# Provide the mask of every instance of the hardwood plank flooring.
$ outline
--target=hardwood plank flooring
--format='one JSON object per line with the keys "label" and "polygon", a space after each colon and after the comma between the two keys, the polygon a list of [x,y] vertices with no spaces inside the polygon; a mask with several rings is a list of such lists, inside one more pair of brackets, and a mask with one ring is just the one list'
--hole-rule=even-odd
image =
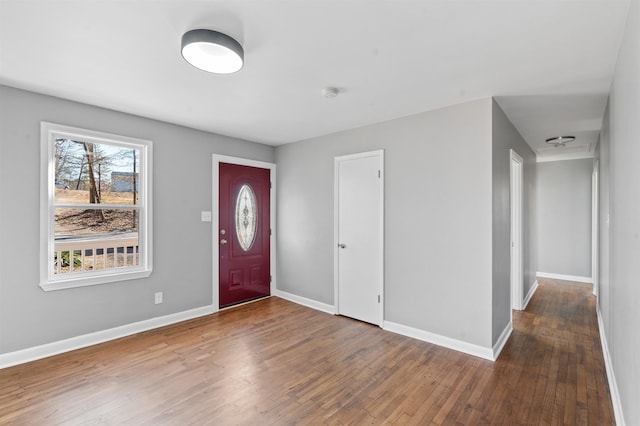
{"label": "hardwood plank flooring", "polygon": [[358,321],[329,315],[274,297],[204,317],[22,365],[0,370],[0,425],[178,425],[401,424],[430,425],[523,424],[606,425],[614,423],[601,348],[591,286],[544,279],[525,312],[514,312],[514,332],[496,363],[391,333]]}

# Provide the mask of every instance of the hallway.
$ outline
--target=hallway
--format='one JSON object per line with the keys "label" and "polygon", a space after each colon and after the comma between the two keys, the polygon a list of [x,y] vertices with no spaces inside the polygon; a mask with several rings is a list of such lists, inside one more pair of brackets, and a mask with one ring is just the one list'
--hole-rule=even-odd
{"label": "hallway", "polygon": [[496,364],[496,369],[504,369],[504,374],[509,380],[498,380],[496,386],[505,386],[505,397],[501,399],[501,411],[511,412],[509,423],[528,424],[547,424],[606,425],[614,423],[612,408],[600,340],[597,317],[595,309],[596,300],[591,291],[592,285],[549,279],[538,279],[539,286],[526,311],[514,311],[514,331]]}

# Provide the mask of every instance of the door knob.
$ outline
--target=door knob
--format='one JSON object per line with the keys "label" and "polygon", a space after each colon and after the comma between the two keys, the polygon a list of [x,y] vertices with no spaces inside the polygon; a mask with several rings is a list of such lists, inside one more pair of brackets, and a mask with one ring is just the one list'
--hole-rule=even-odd
{"label": "door knob", "polygon": [[343,249],[346,248],[346,244],[342,243],[341,243],[337,245],[339,246],[338,247]]}
{"label": "door knob", "polygon": [[225,239],[221,239],[220,242],[221,245],[223,245],[227,244],[228,241]]}

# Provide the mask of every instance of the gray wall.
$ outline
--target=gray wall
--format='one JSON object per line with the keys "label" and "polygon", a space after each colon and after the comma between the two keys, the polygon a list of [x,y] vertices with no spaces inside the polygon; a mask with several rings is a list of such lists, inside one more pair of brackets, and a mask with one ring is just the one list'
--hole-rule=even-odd
{"label": "gray wall", "polygon": [[523,297],[526,296],[535,281],[537,258],[535,234],[531,232],[535,219],[536,169],[536,155],[508,119],[499,105],[493,100],[492,107],[492,158],[493,180],[492,196],[493,210],[493,243],[492,336],[493,345],[511,320],[510,280],[511,264],[510,236],[511,226],[510,193],[510,148],[523,158],[523,242]]}
{"label": "gray wall", "polygon": [[[38,94],[0,86],[0,234],[0,353],[5,353],[151,318],[209,305],[212,298],[211,222],[200,222],[200,210],[211,210],[212,178],[212,154],[217,153],[267,161],[274,161],[273,147],[266,146],[203,132]],[[153,216],[154,269],[150,278],[73,289],[45,292],[39,288],[39,229],[40,121],[44,121],[153,140],[154,197]],[[158,291],[164,292],[164,304],[154,305],[153,294]],[[176,180],[174,170],[181,170],[181,178]]]}
{"label": "gray wall", "polygon": [[[616,378],[625,420],[628,425],[640,425],[640,333],[637,328],[640,324],[640,287],[638,283],[640,275],[640,201],[639,191],[640,173],[640,121],[638,115],[640,111],[640,3],[636,0],[631,3],[627,26],[618,59],[601,141],[600,159],[601,169],[601,216],[600,231],[602,236],[600,305],[606,337]],[[608,215],[610,219],[608,230],[606,220]],[[607,198],[610,202],[607,212]]]}
{"label": "gray wall", "polygon": [[492,240],[491,99],[485,99],[296,143],[276,147],[276,156],[278,167],[278,289],[321,302],[333,305],[333,197],[335,156],[380,149],[385,149],[385,320],[486,347],[491,347],[491,254]]}
{"label": "gray wall", "polygon": [[550,273],[583,277],[591,277],[591,240],[592,182],[593,160],[589,159],[537,163],[537,204],[538,230],[538,272]]}

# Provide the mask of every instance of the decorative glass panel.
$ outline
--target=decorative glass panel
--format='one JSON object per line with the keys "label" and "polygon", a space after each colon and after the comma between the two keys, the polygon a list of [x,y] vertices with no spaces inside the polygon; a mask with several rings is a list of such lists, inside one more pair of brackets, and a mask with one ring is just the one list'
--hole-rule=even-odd
{"label": "decorative glass panel", "polygon": [[237,197],[235,213],[235,221],[237,238],[241,247],[244,251],[248,251],[253,244],[257,229],[257,206],[255,194],[251,187],[245,183],[240,189]]}

